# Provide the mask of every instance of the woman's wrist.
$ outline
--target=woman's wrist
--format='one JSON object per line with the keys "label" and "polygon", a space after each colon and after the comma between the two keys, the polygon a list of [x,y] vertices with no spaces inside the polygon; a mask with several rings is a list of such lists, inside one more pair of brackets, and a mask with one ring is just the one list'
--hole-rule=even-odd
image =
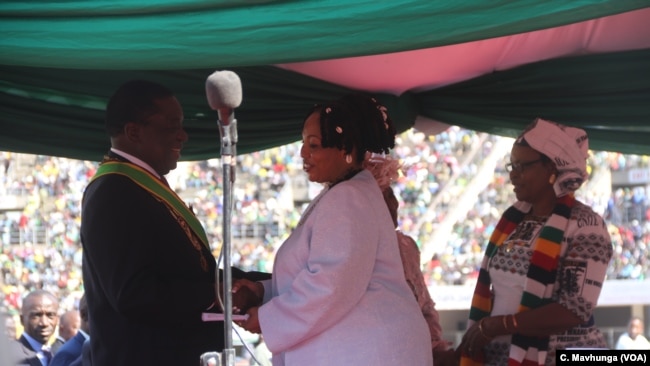
{"label": "woman's wrist", "polygon": [[501,334],[505,335],[512,334],[516,333],[519,327],[517,319],[516,314],[506,314],[508,315],[504,315],[500,316],[501,320],[501,326],[503,330],[502,330]]}
{"label": "woman's wrist", "polygon": [[484,324],[491,318],[482,318],[478,323],[478,330],[482,337],[489,341],[493,339],[495,336],[487,332],[489,331],[485,329],[489,327]]}

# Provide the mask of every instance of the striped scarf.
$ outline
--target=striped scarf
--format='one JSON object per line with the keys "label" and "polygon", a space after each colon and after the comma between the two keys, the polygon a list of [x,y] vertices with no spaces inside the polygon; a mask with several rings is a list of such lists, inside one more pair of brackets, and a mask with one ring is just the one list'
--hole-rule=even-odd
{"label": "striped scarf", "polygon": [[[522,297],[519,306],[518,313],[542,306],[551,302],[559,259],[562,252],[562,244],[564,232],[568,224],[571,212],[576,202],[573,195],[569,194],[558,198],[557,203],[535,242]],[[470,311],[470,325],[490,315],[492,307],[491,281],[488,270],[488,264],[490,260],[497,252],[498,248],[514,230],[531,208],[530,204],[519,201],[504,212],[489,240],[479,273]],[[544,365],[548,349],[549,337],[530,337],[515,333],[512,337],[508,365]],[[473,360],[462,354],[461,365],[466,366],[483,365],[483,360]]]}

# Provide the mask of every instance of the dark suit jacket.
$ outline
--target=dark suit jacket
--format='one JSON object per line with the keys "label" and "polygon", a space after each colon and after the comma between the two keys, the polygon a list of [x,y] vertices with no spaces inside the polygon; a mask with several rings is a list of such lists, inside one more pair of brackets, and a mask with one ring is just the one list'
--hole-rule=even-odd
{"label": "dark suit jacket", "polygon": [[[221,352],[224,345],[223,322],[202,322],[201,315],[215,300],[214,284],[216,265],[212,252],[203,245],[194,246],[164,204],[128,178],[120,175],[110,174],[97,179],[85,190],[82,205],[81,236],[83,248],[83,279],[89,309],[91,352],[94,366],[165,365],[197,365],[202,353],[209,351]],[[201,260],[207,263],[207,269],[202,269]]]}
{"label": "dark suit jacket", "polygon": [[10,353],[9,357],[11,366],[16,365],[43,366],[35,351],[24,336],[21,336],[20,338],[10,343]]}
{"label": "dark suit jacket", "polygon": [[72,362],[69,366],[92,366],[92,361],[90,353],[91,352],[90,347],[91,349],[90,339],[86,339],[83,344],[82,349],[82,353],[76,360]]}
{"label": "dark suit jacket", "polygon": [[65,343],[65,340],[59,336],[57,336],[55,340],[51,345],[50,349],[53,355],[55,355],[63,344]]}
{"label": "dark suit jacket", "polygon": [[[81,236],[83,248],[83,276],[89,311],[91,350],[95,366],[132,365],[192,365],[198,363],[200,354],[206,351],[220,351],[223,347],[223,324],[218,322],[203,323],[200,315],[214,300],[215,261],[210,251],[203,246],[195,248],[178,223],[163,204],[128,178],[120,175],[111,174],[99,178],[87,187],[82,204]],[[204,270],[201,266],[201,258],[207,262],[208,268]]]}
{"label": "dark suit jacket", "polygon": [[59,348],[57,352],[52,359],[48,366],[69,366],[71,362],[81,356],[82,350],[83,345],[85,340],[85,336],[79,331],[76,335],[67,341]]}

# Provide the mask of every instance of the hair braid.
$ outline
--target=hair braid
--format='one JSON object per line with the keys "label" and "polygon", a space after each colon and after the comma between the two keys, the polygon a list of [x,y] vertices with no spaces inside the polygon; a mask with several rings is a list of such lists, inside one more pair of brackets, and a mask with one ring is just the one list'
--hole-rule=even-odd
{"label": "hair braid", "polygon": [[311,109],[310,114],[316,111],[320,111],[321,132],[322,138],[322,147],[334,147],[351,153],[356,146],[357,152],[355,158],[359,163],[364,160],[366,152],[380,153],[384,154],[389,152],[394,147],[396,131],[392,121],[388,115],[385,107],[381,105],[373,98],[358,94],[349,94],[333,102],[315,106]]}

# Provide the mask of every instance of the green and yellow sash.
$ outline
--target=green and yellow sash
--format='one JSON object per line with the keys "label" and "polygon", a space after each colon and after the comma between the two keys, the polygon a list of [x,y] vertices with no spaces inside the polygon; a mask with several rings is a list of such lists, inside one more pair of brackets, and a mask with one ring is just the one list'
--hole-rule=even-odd
{"label": "green and yellow sash", "polygon": [[115,160],[109,160],[102,163],[99,167],[96,173],[91,179],[89,184],[98,178],[107,174],[119,174],[127,177],[157,198],[167,206],[169,210],[173,211],[176,217],[182,218],[187,224],[191,230],[201,241],[204,246],[210,250],[209,242],[206,234],[200,222],[180,197],[159,179],[148,171],[132,163]]}

